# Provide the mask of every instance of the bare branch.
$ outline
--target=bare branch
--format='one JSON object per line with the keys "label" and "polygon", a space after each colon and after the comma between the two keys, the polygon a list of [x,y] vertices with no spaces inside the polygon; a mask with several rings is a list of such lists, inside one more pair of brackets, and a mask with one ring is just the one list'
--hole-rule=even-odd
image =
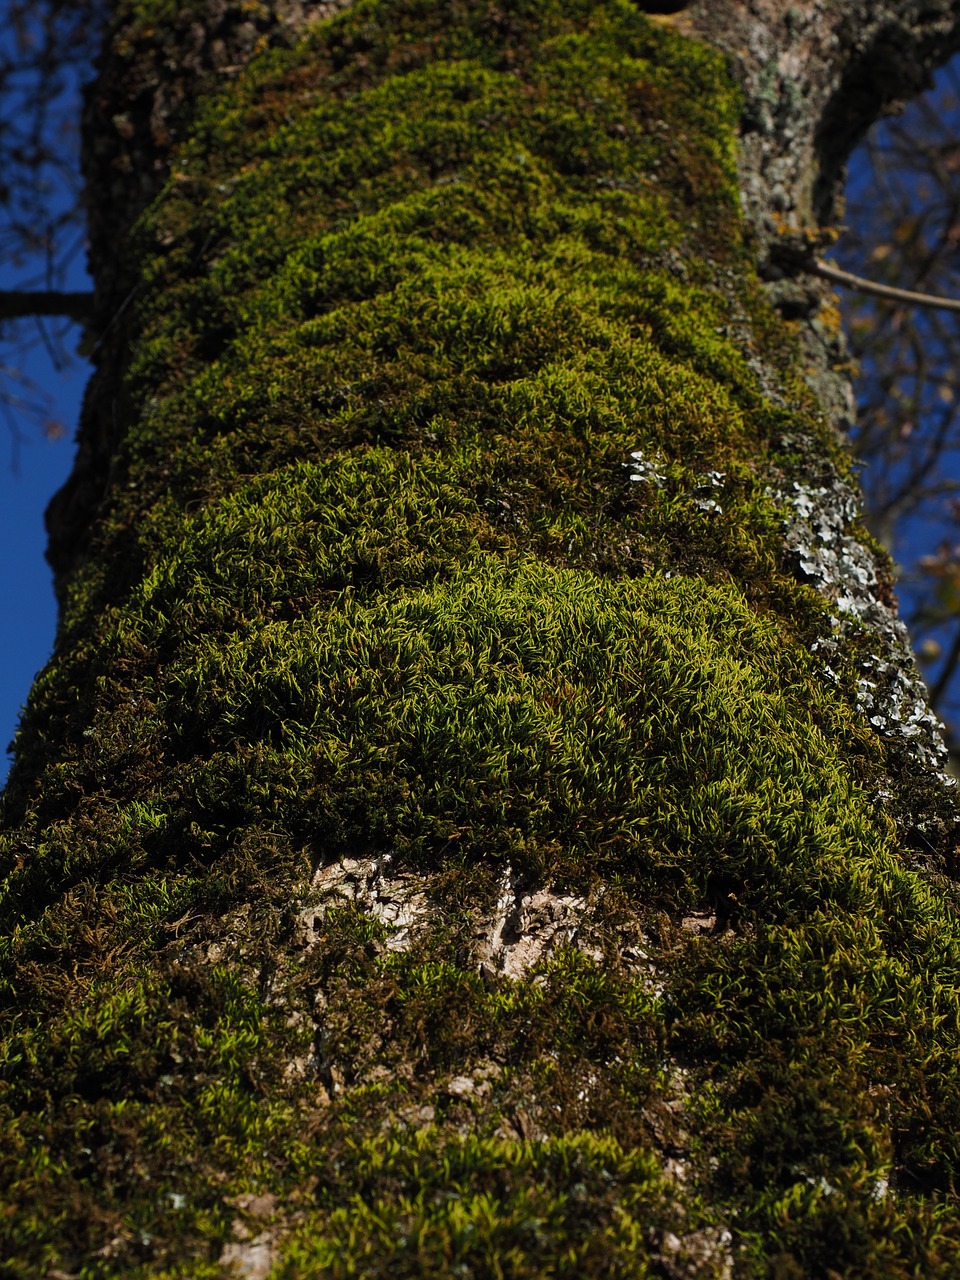
{"label": "bare branch", "polygon": [[35,316],[65,316],[80,323],[85,323],[90,317],[92,311],[93,293],[87,292],[32,291],[0,291],[0,321]]}
{"label": "bare branch", "polygon": [[872,281],[818,260],[814,260],[811,269],[813,273],[831,281],[862,292],[889,299],[914,305],[956,312],[960,312],[960,300],[898,288]]}

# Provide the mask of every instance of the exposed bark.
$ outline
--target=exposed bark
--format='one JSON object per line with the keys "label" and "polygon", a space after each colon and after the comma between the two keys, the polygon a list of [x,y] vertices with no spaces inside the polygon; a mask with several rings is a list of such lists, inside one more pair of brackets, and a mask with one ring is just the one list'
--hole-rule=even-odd
{"label": "exposed bark", "polygon": [[99,369],[86,400],[75,476],[50,510],[51,549],[64,609],[58,652],[33,693],[4,802],[0,1078],[4,1255],[13,1274],[308,1275],[950,1275],[960,1238],[954,1181],[960,1156],[960,950],[954,889],[956,813],[939,739],[892,603],[888,563],[861,531],[841,437],[852,401],[826,283],[809,272],[811,250],[829,236],[843,155],[876,112],[915,90],[960,41],[955,6],[933,3],[702,3],[651,24],[626,3],[214,3],[121,6],[86,113]]}

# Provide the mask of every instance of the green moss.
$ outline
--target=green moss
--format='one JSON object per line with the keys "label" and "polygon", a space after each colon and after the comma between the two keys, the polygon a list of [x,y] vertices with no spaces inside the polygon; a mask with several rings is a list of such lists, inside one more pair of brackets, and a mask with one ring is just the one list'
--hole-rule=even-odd
{"label": "green moss", "polygon": [[[414,1138],[390,1136],[375,1146],[362,1146],[351,1162],[358,1190],[347,1205],[312,1218],[294,1239],[278,1275],[291,1277],[315,1271],[332,1277],[401,1275],[406,1276],[500,1275],[521,1276],[602,1274],[641,1277],[660,1273],[644,1261],[656,1234],[683,1221],[672,1202],[671,1190],[652,1159],[623,1151],[616,1142],[584,1132],[538,1144],[477,1138],[451,1143],[430,1129],[419,1131]],[[373,1189],[388,1181],[418,1190],[414,1196],[380,1199]]]}
{"label": "green moss", "polygon": [[[122,435],[90,558],[71,583],[58,654],[32,692],[0,833],[0,1098],[3,1265],[12,1276],[216,1276],[224,1244],[267,1230],[281,1276],[722,1274],[732,1248],[742,1275],[948,1275],[956,1249],[958,934],[950,903],[906,865],[891,824],[870,800],[887,761],[839,688],[823,686],[808,647],[829,625],[822,601],[789,572],[773,488],[799,472],[790,441],[815,440],[833,455],[788,332],[764,303],[738,223],[734,152],[737,97],[717,56],[650,25],[626,0],[490,4],[362,0],[291,50],[268,52],[200,103],[165,189],[121,251],[137,289],[113,412]],[[505,886],[575,902],[577,945],[548,949],[515,981],[478,964]],[[357,898],[325,899],[313,874],[342,860],[374,859],[421,895],[425,919],[412,936]],[[160,3],[124,11],[116,49],[175,19]],[[657,477],[632,483],[624,464],[639,449]],[[268,1192],[276,1198],[265,1222],[242,1206]],[[710,937],[680,927],[684,916],[718,921]]]}

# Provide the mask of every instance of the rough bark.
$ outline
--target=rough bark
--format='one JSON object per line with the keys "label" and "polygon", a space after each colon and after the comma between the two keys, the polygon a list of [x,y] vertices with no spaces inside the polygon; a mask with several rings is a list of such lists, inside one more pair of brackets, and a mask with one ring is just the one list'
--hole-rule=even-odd
{"label": "rough bark", "polygon": [[809,259],[830,231],[844,152],[876,112],[915,90],[960,41],[954,6],[934,3],[711,3],[656,17],[623,0],[168,5],[124,0],[87,105],[97,368],[84,411],[76,471],[49,517],[63,610],[57,653],[31,696],[3,809],[0,1102],[3,1259],[10,1275],[544,1276],[951,1276],[960,1236],[954,1181],[960,1152],[960,953],[953,874],[956,815],[937,733],[892,605],[888,565],[860,528],[843,437],[851,402],[835,309]]}

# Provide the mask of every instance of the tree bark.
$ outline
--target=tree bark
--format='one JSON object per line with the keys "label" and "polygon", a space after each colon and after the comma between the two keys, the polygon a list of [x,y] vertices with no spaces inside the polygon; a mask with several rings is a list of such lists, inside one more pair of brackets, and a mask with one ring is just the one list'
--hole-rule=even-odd
{"label": "tree bark", "polygon": [[951,1276],[960,1239],[955,1187],[960,1127],[960,940],[954,872],[958,815],[940,738],[893,604],[889,563],[861,527],[844,435],[853,403],[834,302],[811,257],[831,233],[845,154],[862,129],[960,45],[960,19],[946,2],[706,3],[666,16],[620,0],[153,5],[120,3],[85,115],[98,366],[84,408],[75,473],[48,515],[63,612],[57,650],[32,692],[3,804],[0,1110],[4,1265],[13,1276],[631,1276]]}

